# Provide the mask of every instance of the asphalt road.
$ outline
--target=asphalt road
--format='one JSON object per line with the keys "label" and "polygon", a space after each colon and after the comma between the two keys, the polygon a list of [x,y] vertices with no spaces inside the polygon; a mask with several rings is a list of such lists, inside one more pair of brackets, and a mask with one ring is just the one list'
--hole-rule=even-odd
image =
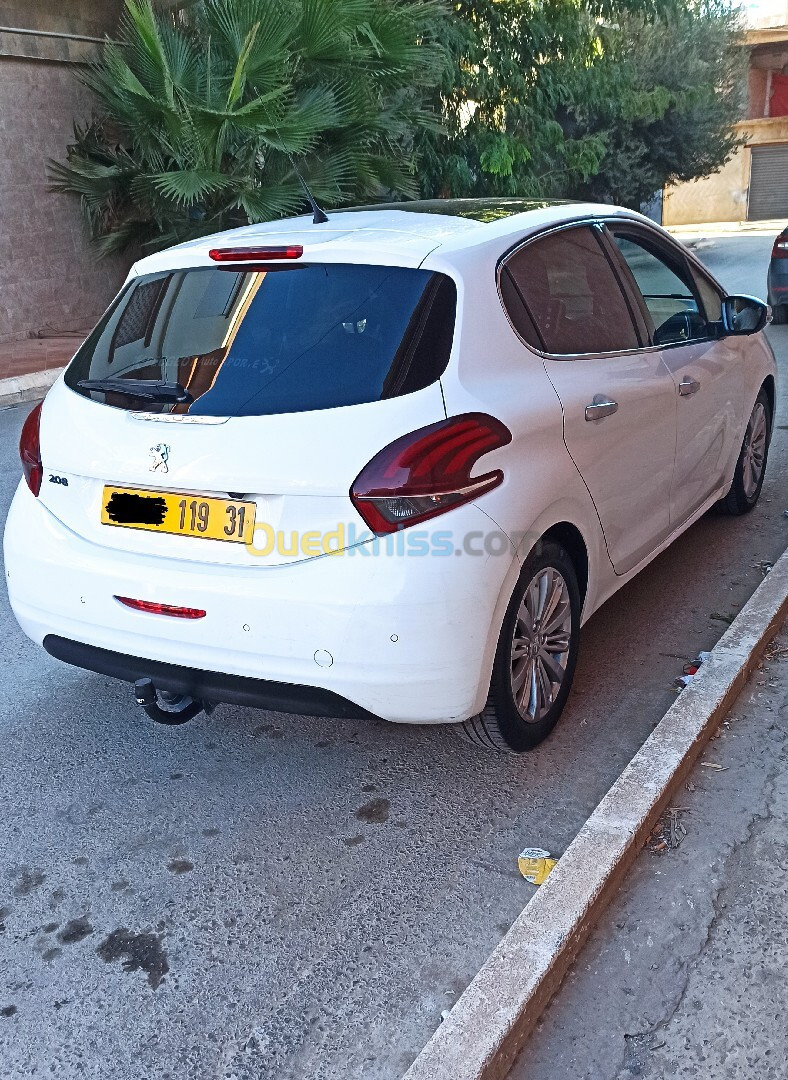
{"label": "asphalt road", "polygon": [[[735,521],[709,514],[602,609],[585,629],[575,691],[560,726],[546,744],[522,759],[483,753],[438,730],[268,714],[225,706],[181,729],[158,729],[137,712],[128,686],[57,664],[24,638],[0,594],[3,693],[0,704],[0,1055],[3,1079],[95,1077],[107,1080],[289,1080],[397,1080],[534,889],[517,872],[516,854],[527,844],[560,853],[673,699],[672,682],[685,660],[713,644],[762,578],[762,564],[774,561],[786,545],[788,414],[782,397],[763,500],[752,515]],[[731,289],[763,294],[770,238],[744,236],[701,243],[700,253]],[[19,473],[15,445],[26,409],[0,413],[0,518],[4,515]],[[784,369],[788,361],[788,326],[769,330]]]}

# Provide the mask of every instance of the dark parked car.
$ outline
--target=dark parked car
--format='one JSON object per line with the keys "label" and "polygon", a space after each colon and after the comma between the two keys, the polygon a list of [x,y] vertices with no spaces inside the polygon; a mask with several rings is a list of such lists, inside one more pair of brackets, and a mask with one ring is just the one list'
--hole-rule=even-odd
{"label": "dark parked car", "polygon": [[773,246],[767,279],[768,301],[773,309],[773,320],[775,324],[781,324],[788,323],[788,226],[776,238]]}

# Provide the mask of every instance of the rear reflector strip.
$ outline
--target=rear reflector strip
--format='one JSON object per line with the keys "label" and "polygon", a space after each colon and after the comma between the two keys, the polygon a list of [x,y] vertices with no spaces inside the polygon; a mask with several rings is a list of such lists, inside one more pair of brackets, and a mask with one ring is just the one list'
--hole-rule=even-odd
{"label": "rear reflector strip", "polygon": [[303,254],[303,245],[280,246],[249,248],[213,249],[208,252],[212,261],[226,263],[251,262],[256,263],[273,260],[292,260],[301,258]]}
{"label": "rear reflector strip", "polygon": [[161,603],[151,602],[115,595],[114,598],[123,605],[136,610],[159,615],[185,619],[200,619],[206,616],[206,610],[175,606]]}

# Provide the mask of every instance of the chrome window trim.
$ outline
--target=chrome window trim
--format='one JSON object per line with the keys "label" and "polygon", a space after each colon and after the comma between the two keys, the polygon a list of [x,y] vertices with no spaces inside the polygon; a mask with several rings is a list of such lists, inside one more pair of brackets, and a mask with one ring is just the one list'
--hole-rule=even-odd
{"label": "chrome window trim", "polygon": [[665,230],[658,227],[651,221],[622,217],[605,219],[604,224],[608,225],[612,222],[624,222],[635,225],[652,234],[658,243],[661,242],[672,248],[682,257],[686,259],[695,266],[710,283],[719,291],[721,299],[729,294],[711,272],[694,253],[694,252]]}
{"label": "chrome window trim", "polygon": [[[721,305],[728,294],[713,275],[693,253],[670,234],[656,227],[651,223],[626,217],[607,219],[604,224],[607,228],[613,221],[622,221],[637,226],[642,232],[653,236],[658,247],[661,243],[675,253],[676,257],[685,261],[692,277],[694,268],[719,293]],[[712,336],[703,336],[682,341],[665,343],[664,345],[650,345],[643,349],[672,349],[692,344],[712,343],[720,339]],[[706,314],[702,296],[698,295],[697,300],[700,312]],[[693,283],[693,292],[697,292],[697,285]]]}
{"label": "chrome window trim", "polygon": [[576,227],[608,227],[615,224],[635,225],[654,235],[657,241],[665,240],[682,256],[693,262],[710,282],[721,292],[721,300],[727,295],[720,284],[690,251],[668,234],[655,227],[652,223],[625,215],[593,216],[574,219],[547,226],[519,241],[500,256],[496,265],[496,289],[504,316],[518,340],[532,353],[542,358],[557,361],[591,360],[651,354],[655,352],[716,340],[706,337],[660,345],[652,343],[634,348],[601,352],[553,353],[540,349],[524,339],[512,322],[503,299],[501,285],[502,274],[509,260],[530,244],[549,235]]}

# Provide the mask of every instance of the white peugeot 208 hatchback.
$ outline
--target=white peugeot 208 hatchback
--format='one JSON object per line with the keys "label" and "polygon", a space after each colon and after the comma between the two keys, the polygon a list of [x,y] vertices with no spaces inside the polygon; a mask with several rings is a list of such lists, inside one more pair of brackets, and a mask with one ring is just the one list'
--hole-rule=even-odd
{"label": "white peugeot 208 hatchback", "polygon": [[637,213],[607,206],[482,200],[375,207],[335,213],[323,224],[300,218],[241,229],[175,247],[137,262],[120,294],[24,427],[20,446],[24,473],[5,528],[5,561],[11,605],[24,632],[60,660],[135,683],[136,699],[155,720],[177,724],[219,701],[310,714],[377,717],[400,723],[453,723],[480,744],[516,751],[530,749],[550,732],[568,698],[582,621],[715,503],[738,515],[755,506],[763,481],[775,405],[775,360],[762,332],[769,309],[753,297],[729,296],[685,248]]}

